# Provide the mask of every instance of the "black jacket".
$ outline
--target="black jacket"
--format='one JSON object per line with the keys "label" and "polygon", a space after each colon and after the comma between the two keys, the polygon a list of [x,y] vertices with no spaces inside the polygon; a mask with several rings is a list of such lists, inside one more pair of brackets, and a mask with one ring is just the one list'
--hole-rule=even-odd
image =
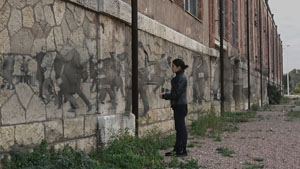
{"label": "black jacket", "polygon": [[171,80],[171,93],[167,93],[162,96],[163,99],[167,100],[171,100],[171,107],[173,107],[177,105],[186,105],[187,103],[186,90],[187,92],[187,80],[184,74],[184,70],[177,72],[175,77]]}

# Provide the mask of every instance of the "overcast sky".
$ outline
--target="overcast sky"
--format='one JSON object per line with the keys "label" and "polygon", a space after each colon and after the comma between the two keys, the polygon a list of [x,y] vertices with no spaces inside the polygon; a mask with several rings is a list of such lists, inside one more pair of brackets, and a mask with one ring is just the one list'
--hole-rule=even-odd
{"label": "overcast sky", "polygon": [[[281,40],[283,41],[283,49],[284,47],[283,56],[284,54],[283,62],[284,60],[283,67],[284,73],[293,69],[300,69],[300,17],[300,0],[269,0],[269,4],[272,12],[274,15],[274,19],[277,26],[278,24],[278,31],[281,36]],[[291,45],[288,48],[287,45]]]}

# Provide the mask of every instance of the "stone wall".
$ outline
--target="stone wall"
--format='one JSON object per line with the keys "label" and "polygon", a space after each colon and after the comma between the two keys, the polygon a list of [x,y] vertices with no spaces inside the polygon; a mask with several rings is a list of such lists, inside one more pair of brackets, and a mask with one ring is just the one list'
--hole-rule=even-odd
{"label": "stone wall", "polygon": [[[128,5],[124,3],[120,9],[126,13],[121,20],[108,16],[119,14],[114,12],[109,1],[101,1],[102,6],[95,7],[94,0],[87,4],[82,4],[78,1],[44,0],[2,0],[0,4],[0,125],[0,156],[6,153],[13,147],[31,148],[37,145],[44,139],[57,148],[62,148],[66,143],[77,149],[88,151],[93,150],[100,141],[96,139],[97,122],[102,135],[112,123],[111,129],[123,129],[128,126],[133,128],[132,117],[124,118],[131,109],[131,29],[128,23]],[[170,108],[170,103],[159,98],[159,93],[163,90],[170,90],[171,70],[171,61],[176,58],[181,58],[190,66],[185,73],[188,79],[188,96],[189,110],[188,125],[196,115],[192,113],[202,109],[208,110],[212,106],[219,107],[219,70],[218,54],[215,49],[211,49],[141,14],[140,18],[139,45],[139,80],[140,112],[139,131],[140,135],[146,134],[150,130],[157,129],[167,132],[174,128],[172,112]]]}
{"label": "stone wall", "polygon": [[[97,118],[100,113],[97,108],[97,102],[95,89],[91,90],[91,85],[93,82],[90,77],[91,68],[90,63],[92,57],[97,57],[98,53],[97,45],[98,17],[96,13],[91,12],[73,4],[58,0],[2,0],[0,4],[0,63],[1,67],[0,86],[0,154],[8,152],[13,146],[20,147],[31,148],[39,144],[44,139],[57,148],[61,148],[64,144],[70,144],[72,147],[89,151],[96,147],[96,142],[95,131],[97,122]],[[68,99],[72,103],[73,109],[69,103],[65,103]]]}

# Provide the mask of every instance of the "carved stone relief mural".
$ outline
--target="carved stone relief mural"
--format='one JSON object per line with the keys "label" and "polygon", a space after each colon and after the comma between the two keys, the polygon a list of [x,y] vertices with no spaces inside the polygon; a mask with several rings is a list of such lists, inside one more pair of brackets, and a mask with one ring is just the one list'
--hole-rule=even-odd
{"label": "carved stone relief mural", "polygon": [[207,101],[208,101],[206,96],[205,98],[205,89],[207,85],[209,75],[208,64],[202,55],[195,55],[194,53],[193,60],[193,64],[191,76],[193,77],[193,103],[202,104],[202,102]]}

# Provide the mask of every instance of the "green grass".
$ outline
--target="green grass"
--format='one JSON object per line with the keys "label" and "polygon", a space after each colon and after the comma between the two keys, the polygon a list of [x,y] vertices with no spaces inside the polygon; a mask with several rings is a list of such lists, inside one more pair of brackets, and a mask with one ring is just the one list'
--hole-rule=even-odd
{"label": "green grass", "polygon": [[251,110],[254,111],[258,111],[259,109],[259,105],[258,104],[255,104],[251,105]]}
{"label": "green grass", "polygon": [[249,162],[245,162],[244,165],[247,167],[243,169],[260,169],[264,168],[264,165],[261,165],[253,164]]}
{"label": "green grass", "polygon": [[264,159],[259,157],[256,157],[252,159],[255,161],[260,162],[264,161]]}
{"label": "green grass", "polygon": [[190,131],[192,135],[203,137],[206,136],[213,138],[218,137],[220,133],[224,132],[225,131],[231,132],[235,132],[239,130],[237,126],[238,123],[248,122],[250,119],[255,117],[256,113],[257,112],[248,111],[250,112],[239,112],[231,113],[227,112],[223,113],[220,117],[218,117],[212,112],[208,114],[204,115],[203,116],[204,112],[199,112],[198,117],[196,120],[192,121],[192,124],[190,128]]}
{"label": "green grass", "polygon": [[222,140],[221,136],[216,136],[215,139],[215,141],[219,142],[223,141]]}
{"label": "green grass", "polygon": [[235,154],[235,152],[231,150],[227,149],[229,148],[227,148],[221,147],[216,149],[217,151],[217,152],[226,157],[233,157],[233,154]]}
{"label": "green grass", "polygon": [[[39,147],[35,148],[32,152],[16,150],[12,150],[9,154],[11,158],[9,159],[6,155],[1,161],[4,169],[10,169],[105,169],[109,168],[118,169],[127,168],[134,169],[147,168],[164,169],[168,167],[169,163],[165,162],[163,157],[159,151],[169,148],[174,145],[175,138],[174,135],[164,137],[162,134],[153,132],[148,136],[141,138],[130,136],[126,134],[116,138],[111,144],[110,146],[104,149],[88,154],[81,151],[76,151],[69,146],[65,146],[62,150],[56,150],[52,147],[49,147],[47,143],[44,140]],[[183,160],[183,161],[173,164],[174,168],[185,168],[190,169],[199,167],[196,160]]]}
{"label": "green grass", "polygon": [[285,115],[292,118],[300,118],[300,112],[296,111],[297,112],[290,111],[292,112],[289,112]]}

